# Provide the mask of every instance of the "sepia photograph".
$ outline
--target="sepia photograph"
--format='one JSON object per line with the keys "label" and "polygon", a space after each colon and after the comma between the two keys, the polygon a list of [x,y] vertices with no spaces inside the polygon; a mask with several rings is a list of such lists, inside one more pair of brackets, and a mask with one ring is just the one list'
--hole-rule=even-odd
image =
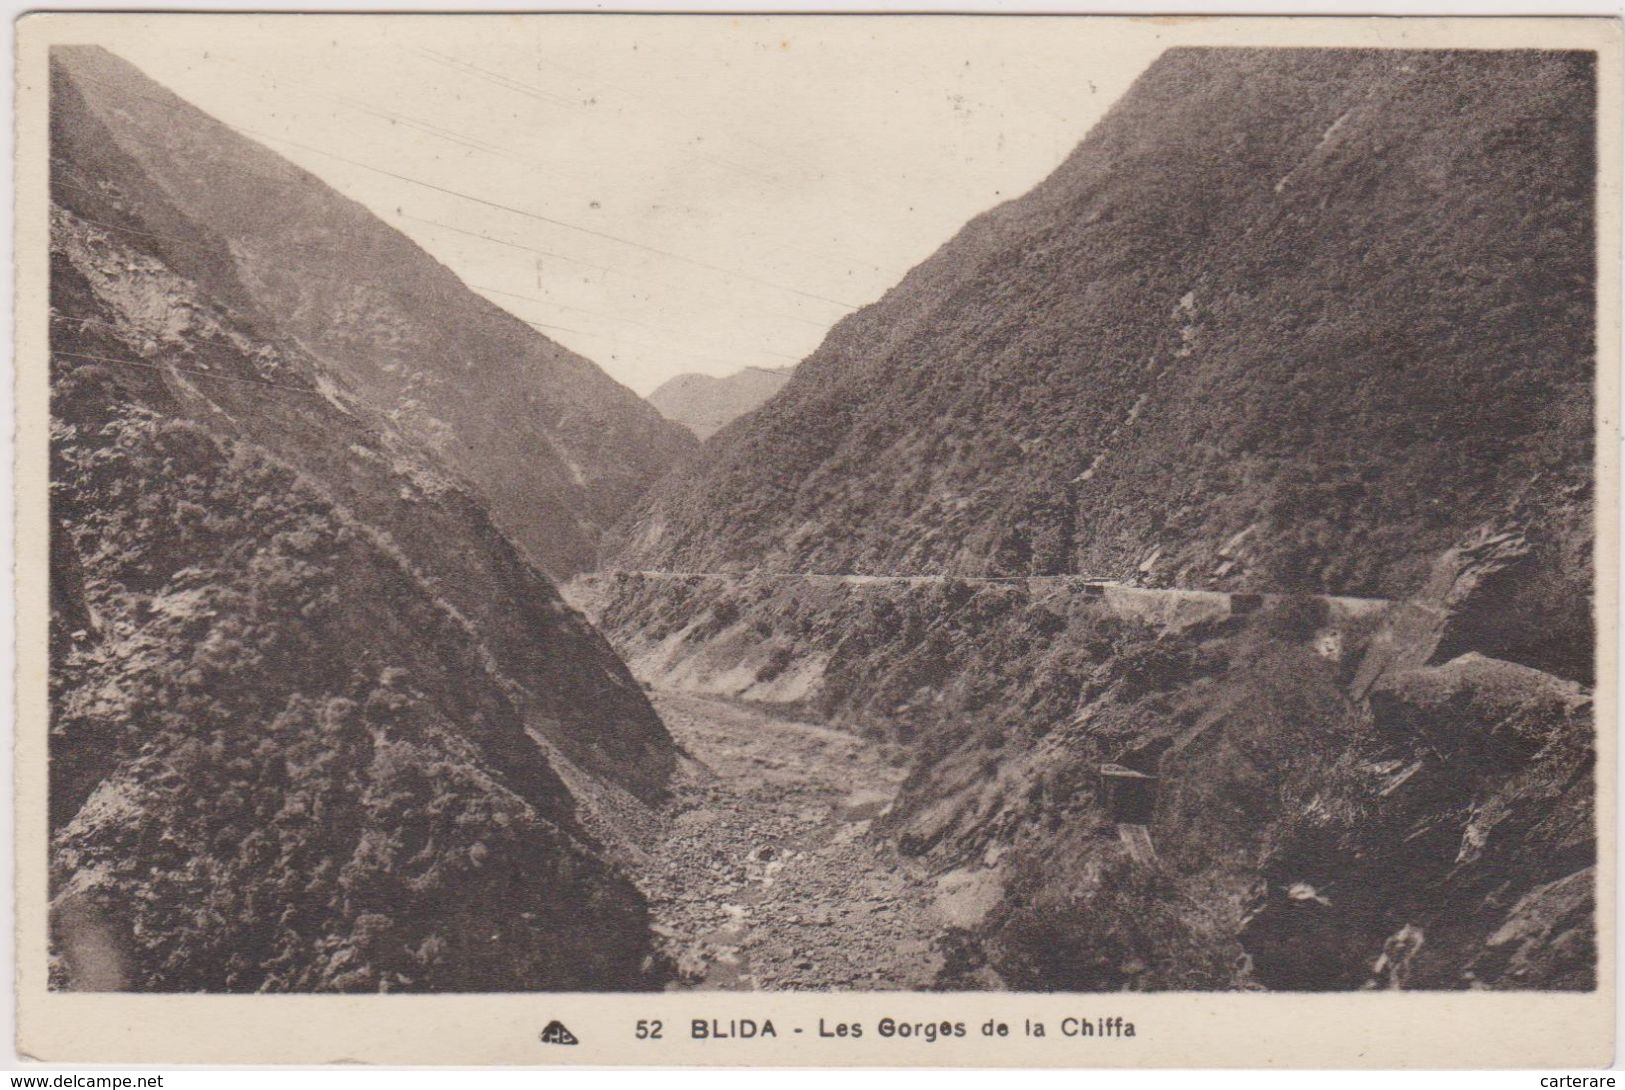
{"label": "sepia photograph", "polygon": [[[587,16],[338,18],[40,15],[18,72],[43,129],[19,145],[19,261],[40,270],[19,304],[19,375],[39,378],[39,489],[17,506],[37,531],[40,591],[37,750],[19,749],[19,858],[43,922],[18,948],[43,996],[640,993],[680,1004],[715,993],[848,995],[1049,996],[1048,1036],[1133,1039],[1148,1025],[1119,996],[1248,993],[1509,993],[1611,1003],[1615,508],[1617,256],[1616,22],[1571,19],[1548,48],[1537,34],[1272,39],[1241,20]],[[654,1030],[694,1040],[834,1034],[834,1023],[744,1005]],[[527,1038],[548,1063],[595,1028],[544,1002]],[[980,1019],[949,1012],[901,1036],[976,1037]]]}

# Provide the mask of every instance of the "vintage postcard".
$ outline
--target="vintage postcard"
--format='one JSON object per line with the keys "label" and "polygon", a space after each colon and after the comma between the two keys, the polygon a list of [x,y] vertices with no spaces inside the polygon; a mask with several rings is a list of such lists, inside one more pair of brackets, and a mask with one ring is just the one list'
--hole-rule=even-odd
{"label": "vintage postcard", "polygon": [[1607,19],[42,14],[18,23],[18,1051],[57,1062],[1123,1066],[1578,1066],[1610,1063],[1614,1048],[1620,25]]}

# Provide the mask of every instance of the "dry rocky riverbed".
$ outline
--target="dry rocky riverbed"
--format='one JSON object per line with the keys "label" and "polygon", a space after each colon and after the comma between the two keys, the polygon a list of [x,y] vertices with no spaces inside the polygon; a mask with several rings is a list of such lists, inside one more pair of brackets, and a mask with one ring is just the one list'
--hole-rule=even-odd
{"label": "dry rocky riverbed", "polygon": [[641,876],[660,933],[678,962],[683,986],[704,989],[917,989],[929,986],[941,962],[931,944],[942,925],[933,907],[934,884],[917,865],[865,836],[872,820],[890,804],[904,773],[878,745],[842,732],[776,718],[753,707],[679,694],[656,693],[653,701],[678,743],[694,758],[681,768],[663,838]]}

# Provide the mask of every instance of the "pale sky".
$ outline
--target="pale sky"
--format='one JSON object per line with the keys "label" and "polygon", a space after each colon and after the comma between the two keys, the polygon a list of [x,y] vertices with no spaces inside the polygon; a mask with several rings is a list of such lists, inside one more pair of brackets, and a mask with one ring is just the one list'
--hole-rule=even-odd
{"label": "pale sky", "polygon": [[839,317],[874,300],[978,213],[1031,187],[1052,171],[1167,41],[1145,26],[1038,19],[806,19],[586,17],[374,20],[363,33],[317,16],[213,22],[188,33],[107,41],[107,46],[213,116],[268,138],[264,142],[405,232],[474,288],[643,395],[679,372],[727,374],[748,366],[781,367],[807,356]]}

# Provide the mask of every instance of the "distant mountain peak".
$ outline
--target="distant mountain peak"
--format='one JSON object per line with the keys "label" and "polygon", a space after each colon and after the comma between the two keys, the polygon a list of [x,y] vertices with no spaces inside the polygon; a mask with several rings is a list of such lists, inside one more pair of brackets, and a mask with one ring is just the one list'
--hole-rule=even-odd
{"label": "distant mountain peak", "polygon": [[782,389],[794,371],[794,365],[773,369],[750,366],[727,376],[719,377],[695,373],[684,373],[669,379],[646,398],[666,419],[683,425],[703,441],[734,420],[752,411]]}

